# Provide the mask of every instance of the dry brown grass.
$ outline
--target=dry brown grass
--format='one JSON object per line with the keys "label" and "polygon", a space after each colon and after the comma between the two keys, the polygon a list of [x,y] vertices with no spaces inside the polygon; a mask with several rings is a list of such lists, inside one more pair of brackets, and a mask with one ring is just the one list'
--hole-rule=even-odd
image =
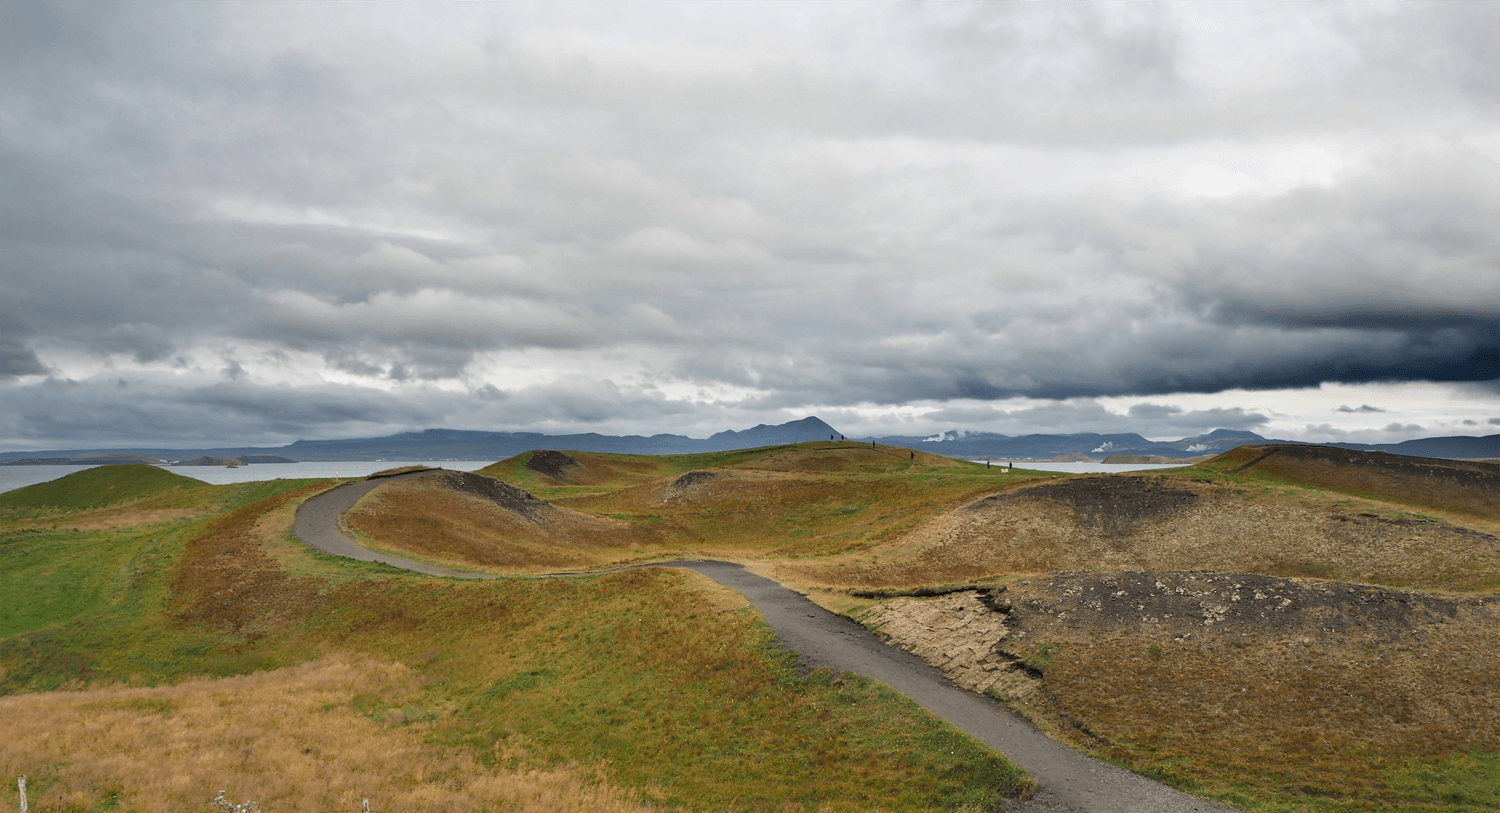
{"label": "dry brown grass", "polygon": [[0,697],[0,776],[28,775],[33,810],[204,810],[219,789],[235,802],[253,798],[261,811],[359,811],[362,798],[370,798],[374,810],[636,811],[645,809],[597,768],[567,767],[519,772],[491,771],[464,753],[427,744],[423,724],[406,724],[402,706],[414,696],[418,683],[404,665],[338,655],[282,670],[155,688],[109,688]]}
{"label": "dry brown grass", "polygon": [[425,478],[389,482],[372,491],[346,516],[350,527],[381,548],[450,564],[507,569],[539,569],[581,567],[640,555],[659,541],[651,531],[615,519],[588,515],[557,506],[547,506],[533,518],[483,498],[444,487]]}
{"label": "dry brown grass", "polygon": [[300,617],[326,601],[321,580],[308,576],[291,576],[258,544],[256,529],[262,514],[280,510],[323,487],[314,485],[227,513],[211,522],[206,532],[187,543],[185,555],[169,583],[178,600],[180,620],[208,625],[233,633],[265,634],[268,627]]}
{"label": "dry brown grass", "polygon": [[[1280,493],[1258,498],[1230,485],[1142,475],[1139,482],[1176,492],[1191,492],[1193,499],[1180,508],[1133,522],[1110,522],[1052,497],[1029,496],[1026,484],[1009,491],[1003,499],[988,499],[934,517],[909,534],[879,546],[814,564],[787,563],[778,572],[804,583],[844,586],[899,586],[968,581],[1008,574],[1082,570],[1211,570],[1329,578],[1344,581],[1408,587],[1485,591],[1500,588],[1500,542],[1493,534],[1495,523],[1471,519],[1460,524],[1371,513],[1374,502],[1342,507],[1329,498]],[[1389,515],[1398,515],[1405,506],[1383,506]]]}

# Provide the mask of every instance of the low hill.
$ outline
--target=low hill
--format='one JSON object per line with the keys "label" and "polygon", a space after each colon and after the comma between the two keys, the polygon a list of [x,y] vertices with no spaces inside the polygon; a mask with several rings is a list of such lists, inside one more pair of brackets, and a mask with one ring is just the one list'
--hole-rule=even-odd
{"label": "low hill", "polygon": [[172,490],[205,486],[204,482],[170,472],[155,466],[140,464],[121,464],[85,469],[58,479],[14,490],[0,495],[0,508],[54,508],[68,510],[87,510],[137,500]]}
{"label": "low hill", "polygon": [[1099,570],[1104,572],[1209,571],[1326,578],[1349,582],[1438,589],[1488,591],[1500,588],[1500,545],[1493,522],[1461,522],[1413,515],[1388,504],[1342,506],[1350,500],[1297,486],[1247,488],[1244,480],[1215,481],[1191,476],[1191,469],[1174,474],[1079,476],[1026,482],[929,517],[906,532],[847,555],[780,565],[780,571],[804,583],[841,587],[904,587],[980,580],[1004,574]]}
{"label": "low hill", "polygon": [[[485,542],[468,551],[469,562],[488,566],[525,568],[563,561],[573,564],[638,558],[667,550],[736,555],[730,551],[779,551],[785,554],[847,548],[866,536],[895,532],[916,517],[942,510],[944,502],[964,502],[1001,484],[1037,477],[1036,473],[1014,472],[906,449],[858,443],[825,441],[693,455],[641,456],[546,450],[532,451],[477,471],[555,502],[545,517],[521,522],[489,508],[475,513],[475,525],[462,533]],[[416,526],[378,530],[372,517],[370,535],[392,549],[460,565],[458,533],[419,532]],[[412,487],[405,487],[401,513],[426,517],[417,524],[435,530],[455,522],[436,516],[458,505],[454,498],[444,496],[445,510],[419,506]],[[410,540],[431,535],[434,541],[418,551]],[[383,500],[397,501],[394,489]]]}
{"label": "low hill", "polygon": [[239,459],[233,458],[219,458],[207,456],[203,456],[192,460],[179,462],[173,464],[180,466],[203,466],[236,467],[244,464]]}
{"label": "low hill", "polygon": [[477,472],[555,497],[623,488],[700,469],[732,468],[786,472],[879,474],[905,471],[916,465],[929,469],[979,470],[975,464],[904,448],[877,446],[864,442],[827,440],[695,454],[639,455],[577,451],[538,450],[526,452],[483,468]]}
{"label": "low hill", "polygon": [[640,554],[645,547],[660,541],[653,530],[556,506],[508,483],[475,473],[435,471],[426,476],[394,480],[370,492],[346,515],[349,526],[370,546],[457,567],[552,570],[589,567]]}
{"label": "low hill", "polygon": [[1490,518],[1500,518],[1500,464],[1482,462],[1426,458],[1380,452],[1354,451],[1330,447],[1294,445],[1259,445],[1236,448],[1198,466],[1211,471],[1247,476],[1269,477],[1418,506],[1463,512]]}

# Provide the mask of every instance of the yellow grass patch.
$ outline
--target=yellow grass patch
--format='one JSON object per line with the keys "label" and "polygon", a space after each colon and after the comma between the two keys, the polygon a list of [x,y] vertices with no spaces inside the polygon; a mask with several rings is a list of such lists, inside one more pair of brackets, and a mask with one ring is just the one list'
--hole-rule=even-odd
{"label": "yellow grass patch", "polygon": [[109,688],[3,697],[0,702],[0,776],[28,775],[33,810],[66,811],[112,808],[135,810],[205,810],[218,790],[234,801],[254,800],[261,811],[357,811],[366,797],[374,810],[634,811],[643,809],[596,768],[563,767],[521,772],[491,771],[463,752],[424,744],[422,724],[404,724],[402,706],[416,693],[416,681],[404,665],[336,655],[287,669],[156,688]]}

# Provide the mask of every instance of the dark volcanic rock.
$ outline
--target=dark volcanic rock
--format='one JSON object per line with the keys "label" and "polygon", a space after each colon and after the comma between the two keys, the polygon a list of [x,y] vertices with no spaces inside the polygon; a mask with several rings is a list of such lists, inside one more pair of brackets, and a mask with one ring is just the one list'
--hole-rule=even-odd
{"label": "dark volcanic rock", "polygon": [[538,498],[524,490],[495,479],[467,472],[446,471],[436,476],[446,486],[455,490],[481,497],[509,510],[519,513],[534,521],[539,521],[544,511],[550,507],[550,502]]}
{"label": "dark volcanic rock", "polygon": [[579,466],[579,461],[563,452],[548,450],[536,450],[525,465],[528,469],[532,470],[558,481],[566,481],[566,470]]}
{"label": "dark volcanic rock", "polygon": [[678,488],[686,488],[695,485],[711,481],[717,477],[713,472],[699,470],[694,470],[686,473],[677,478],[673,483],[673,487]]}

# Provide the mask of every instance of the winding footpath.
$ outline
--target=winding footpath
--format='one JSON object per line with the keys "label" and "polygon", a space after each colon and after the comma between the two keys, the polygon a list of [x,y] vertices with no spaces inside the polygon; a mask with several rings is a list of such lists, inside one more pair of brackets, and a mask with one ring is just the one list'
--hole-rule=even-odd
{"label": "winding footpath", "polygon": [[[719,561],[686,561],[643,566],[690,568],[725,586],[739,591],[755,606],[786,648],[798,651],[805,666],[858,673],[887,684],[935,714],[1009,757],[1039,781],[1041,789],[1029,802],[1008,804],[1005,810],[1040,813],[1178,813],[1234,810],[1222,805],[1188,796],[1154,781],[1087,756],[1049,738],[995,700],[961,689],[912,653],[885,644],[853,620],[829,611],[774,581],[751,573],[739,564]],[[342,529],[340,519],[363,495],[387,480],[435,474],[436,469],[341,485],[306,500],[296,513],[292,533],[311,547],[330,554],[389,565],[434,576],[483,579],[495,576],[441,567],[372,551],[357,544]]]}

